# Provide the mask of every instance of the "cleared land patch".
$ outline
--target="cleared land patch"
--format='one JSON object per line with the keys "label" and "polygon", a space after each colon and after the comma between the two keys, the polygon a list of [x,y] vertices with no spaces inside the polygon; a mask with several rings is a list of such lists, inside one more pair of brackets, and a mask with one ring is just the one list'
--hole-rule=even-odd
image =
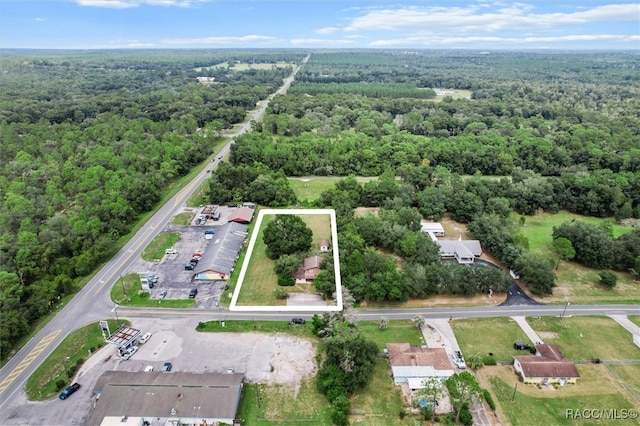
{"label": "cleared land patch", "polygon": [[[240,273],[229,309],[234,310],[287,311],[342,311],[342,304],[340,272],[335,211],[331,209],[281,209],[262,209],[259,214]],[[337,301],[332,305],[323,306],[313,305],[303,305],[287,306],[275,302],[274,290],[278,287],[276,274],[273,270],[273,263],[266,255],[266,247],[262,241],[263,221],[275,216],[285,214],[297,215],[306,221],[306,216],[323,216],[328,217],[334,264]],[[324,233],[326,228],[326,219],[318,219],[312,218],[308,223],[315,235],[320,235]],[[265,300],[272,301],[270,305]],[[330,238],[325,235],[321,238]],[[251,306],[245,303],[254,303]],[[242,290],[245,285],[247,290]]]}

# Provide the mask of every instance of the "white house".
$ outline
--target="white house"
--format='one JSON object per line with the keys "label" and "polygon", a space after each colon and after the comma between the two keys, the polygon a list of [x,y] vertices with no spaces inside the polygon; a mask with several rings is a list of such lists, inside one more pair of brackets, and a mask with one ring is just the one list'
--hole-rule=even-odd
{"label": "white house", "polygon": [[431,348],[419,346],[412,346],[407,343],[399,344],[387,344],[387,349],[391,368],[393,376],[394,384],[398,385],[402,383],[407,383],[410,389],[420,389],[424,388],[423,381],[428,378],[433,377],[444,380],[454,374],[453,368],[444,348]]}

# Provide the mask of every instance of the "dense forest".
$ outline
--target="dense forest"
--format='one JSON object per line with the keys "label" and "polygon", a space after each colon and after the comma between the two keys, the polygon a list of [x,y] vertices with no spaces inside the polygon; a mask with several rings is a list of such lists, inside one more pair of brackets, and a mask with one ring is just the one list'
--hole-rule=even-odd
{"label": "dense forest", "polygon": [[[5,358],[10,349],[38,318],[47,313],[56,299],[73,291],[75,280],[92,272],[97,265],[114,253],[116,239],[128,232],[141,214],[151,210],[171,183],[210,155],[220,131],[244,120],[246,112],[280,86],[283,78],[291,73],[292,67],[231,71],[228,66],[208,68],[218,64],[242,62],[256,63],[284,61],[293,65],[304,57],[303,52],[219,51],[37,52],[3,51],[1,56],[0,93],[0,266],[1,355]],[[214,83],[205,85],[198,82],[198,76],[214,77]]]}

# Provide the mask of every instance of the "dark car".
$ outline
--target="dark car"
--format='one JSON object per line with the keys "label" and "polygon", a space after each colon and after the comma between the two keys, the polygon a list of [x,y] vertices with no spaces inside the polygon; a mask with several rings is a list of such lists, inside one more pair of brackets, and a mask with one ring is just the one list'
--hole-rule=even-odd
{"label": "dark car", "polygon": [[172,363],[168,362],[165,362],[162,367],[161,371],[164,372],[170,372],[172,368]]}
{"label": "dark car", "polygon": [[230,207],[237,207],[237,203],[230,203],[229,202],[228,207],[232,208]]}
{"label": "dark car", "polygon": [[185,264],[184,267],[185,270],[193,270],[194,268],[194,264],[192,263],[187,263],[189,264]]}
{"label": "dark car", "polygon": [[189,262],[189,263],[194,265],[198,264],[198,263],[200,259],[198,258],[192,258]]}
{"label": "dark car", "polygon": [[530,350],[531,348],[531,346],[529,344],[520,342],[515,342],[513,346],[514,346],[514,349],[519,350]]}
{"label": "dark car", "polygon": [[192,288],[189,293],[189,298],[195,298],[198,292],[197,288]]}
{"label": "dark car", "polygon": [[306,320],[305,319],[296,317],[297,318],[292,318],[291,323],[296,324],[305,324],[306,322]]}
{"label": "dark car", "polygon": [[78,390],[81,386],[77,383],[74,383],[68,387],[63,391],[60,393],[59,397],[62,401],[66,399]]}

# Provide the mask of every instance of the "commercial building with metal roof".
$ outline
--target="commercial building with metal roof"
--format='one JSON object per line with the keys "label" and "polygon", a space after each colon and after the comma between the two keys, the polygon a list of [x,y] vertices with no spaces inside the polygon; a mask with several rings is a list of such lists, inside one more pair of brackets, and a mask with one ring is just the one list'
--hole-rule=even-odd
{"label": "commercial building with metal roof", "polygon": [[233,222],[228,222],[218,228],[210,241],[197,265],[194,269],[194,278],[198,280],[227,280],[233,271],[240,252],[248,233],[248,226],[244,224]]}
{"label": "commercial building with metal roof", "polygon": [[97,397],[87,425],[134,424],[138,425],[145,424],[151,426],[173,424],[214,424],[218,421],[233,425],[237,415],[245,374],[232,372],[228,373],[146,372],[107,371],[98,380],[93,390]]}

